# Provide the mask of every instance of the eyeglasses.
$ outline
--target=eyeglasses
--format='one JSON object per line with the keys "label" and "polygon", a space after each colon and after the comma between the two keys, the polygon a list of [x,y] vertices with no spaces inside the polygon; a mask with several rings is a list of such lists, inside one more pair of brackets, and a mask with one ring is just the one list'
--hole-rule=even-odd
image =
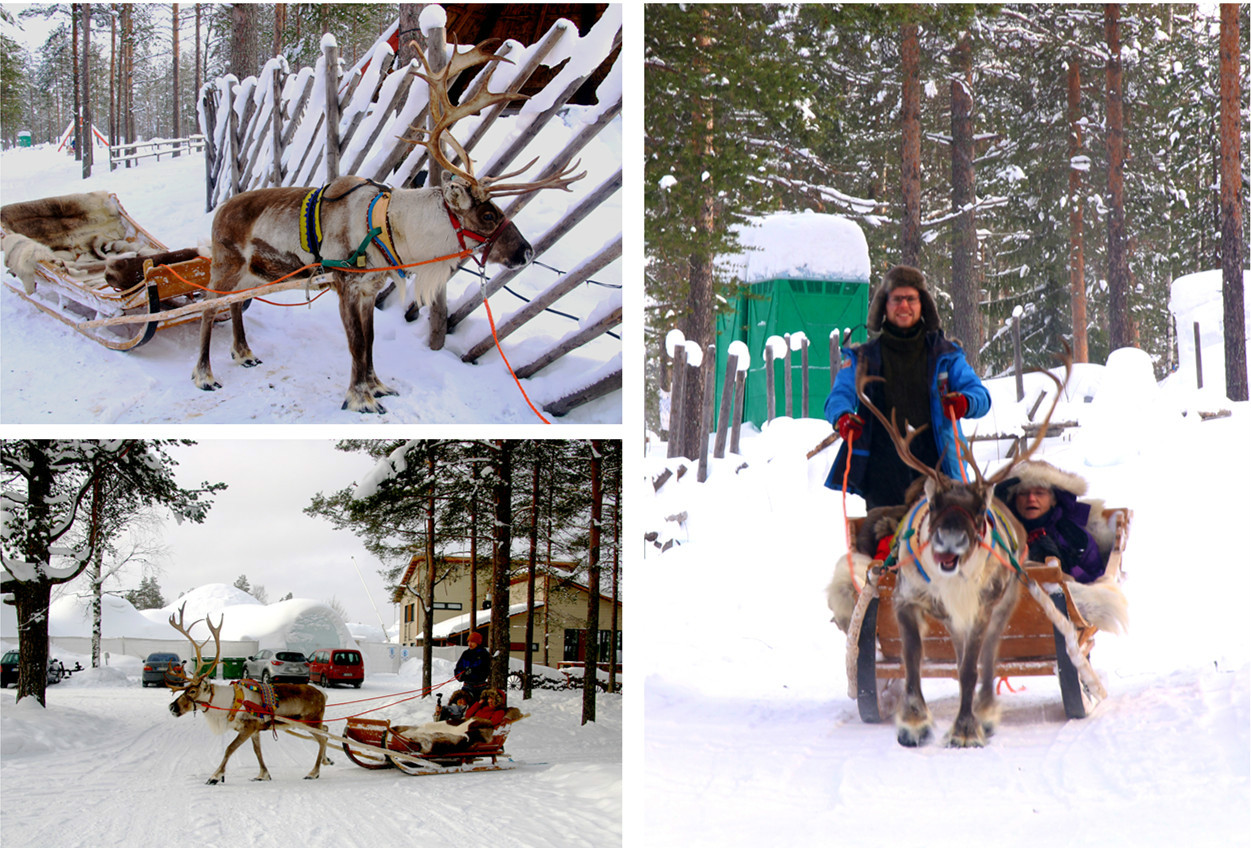
{"label": "eyeglasses", "polygon": [[919,296],[907,296],[903,295],[899,296],[892,295],[889,299],[889,304],[896,306],[904,304],[915,304],[919,302]]}

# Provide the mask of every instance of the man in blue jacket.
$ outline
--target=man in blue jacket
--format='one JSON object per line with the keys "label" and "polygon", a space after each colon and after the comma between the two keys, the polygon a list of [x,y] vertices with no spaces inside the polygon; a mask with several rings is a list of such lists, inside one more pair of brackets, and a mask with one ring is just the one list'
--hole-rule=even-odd
{"label": "man in blue jacket", "polygon": [[910,445],[916,458],[959,481],[961,474],[952,420],[983,417],[990,408],[990,397],[958,344],[945,338],[932,296],[927,291],[924,274],[916,268],[901,265],[890,268],[870,305],[867,320],[868,331],[877,334],[863,344],[845,349],[843,366],[825,403],[825,415],[844,440],[825,486],[841,490],[848,461],[847,492],[863,496],[868,509],[903,504],[905,490],[919,474],[903,463],[884,427],[871,414],[861,415],[855,385],[858,372],[885,378],[866,387],[870,400],[889,418],[893,409],[902,434],[905,420],[914,428],[929,425]]}

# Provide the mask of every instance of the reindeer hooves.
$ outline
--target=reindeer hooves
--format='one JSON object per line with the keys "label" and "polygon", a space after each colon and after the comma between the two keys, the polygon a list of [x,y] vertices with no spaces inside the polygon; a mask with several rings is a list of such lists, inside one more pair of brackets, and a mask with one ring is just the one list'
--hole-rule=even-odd
{"label": "reindeer hooves", "polygon": [[897,725],[897,742],[904,747],[919,747],[925,745],[931,740],[933,735],[932,727],[929,723],[919,726]]}
{"label": "reindeer hooves", "polygon": [[239,352],[232,351],[231,356],[234,361],[243,367],[255,367],[263,362],[249,350]]}
{"label": "reindeer hooves", "polygon": [[268,774],[262,775],[264,776],[259,775],[251,779],[253,783],[254,782],[270,781],[273,778]]}
{"label": "reindeer hooves", "polygon": [[305,780],[314,780],[319,779],[319,774],[311,774],[304,777]]}
{"label": "reindeer hooves", "polygon": [[984,747],[987,743],[987,736],[983,722],[974,716],[970,716],[966,719],[958,718],[946,736],[944,741],[945,747],[956,748],[977,748]]}
{"label": "reindeer hooves", "polygon": [[216,785],[220,783],[225,783],[225,779],[223,775],[221,778],[211,777],[206,781],[206,785]]}

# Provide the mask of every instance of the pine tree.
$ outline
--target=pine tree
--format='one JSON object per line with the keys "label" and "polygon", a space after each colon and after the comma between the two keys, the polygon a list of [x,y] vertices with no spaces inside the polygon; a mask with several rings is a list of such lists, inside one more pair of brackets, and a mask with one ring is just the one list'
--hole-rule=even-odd
{"label": "pine tree", "polygon": [[159,585],[154,577],[146,576],[141,580],[139,588],[125,592],[123,596],[136,610],[159,609],[166,605],[166,601],[161,593]]}

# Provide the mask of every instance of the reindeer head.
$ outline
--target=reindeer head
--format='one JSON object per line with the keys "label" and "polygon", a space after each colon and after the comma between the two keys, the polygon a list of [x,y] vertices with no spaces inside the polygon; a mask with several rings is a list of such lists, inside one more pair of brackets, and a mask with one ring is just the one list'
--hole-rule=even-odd
{"label": "reindeer head", "polygon": [[884,378],[867,376],[862,362],[856,383],[857,393],[863,406],[869,410],[885,428],[903,462],[923,475],[924,483],[922,493],[928,504],[928,532],[919,546],[935,567],[933,577],[971,576],[963,569],[982,545],[988,530],[996,485],[1009,477],[1016,466],[1025,461],[1040,447],[1046,433],[1048,423],[1071,372],[1072,360],[1067,347],[1061,358],[1065,366],[1064,381],[1047,371],[1037,369],[1057,384],[1057,391],[1032,443],[989,477],[984,476],[971,456],[964,457],[975,474],[973,481],[956,481],[916,458],[911,449],[911,443],[928,425],[912,429],[905,421],[906,434],[901,434],[893,410],[889,419],[870,400],[865,390],[868,384]]}
{"label": "reindeer head", "polygon": [[[215,628],[208,617],[194,622],[188,626],[184,625],[185,603],[179,609],[177,621],[172,614],[169,619],[170,625],[189,639],[193,645],[195,654],[194,668],[196,673],[189,676],[182,667],[175,671],[166,671],[166,686],[179,693],[169,707],[171,713],[176,717],[196,710],[198,705],[207,702],[212,693],[211,675],[221,659],[220,634],[223,618]],[[209,668],[201,670],[203,664],[202,651],[209,639],[197,643],[189,631],[200,621],[204,621],[210,632],[210,638],[215,642],[215,656]]]}
{"label": "reindeer head", "polygon": [[[429,109],[432,122],[431,130],[412,127],[427,149],[430,161],[455,177],[443,187],[444,198],[449,210],[459,217],[465,229],[490,244],[484,259],[512,268],[528,264],[533,257],[533,249],[494,200],[500,197],[527,194],[543,189],[557,188],[569,191],[568,185],[586,176],[586,171],[571,176],[579,161],[534,182],[504,183],[527,170],[537,161],[537,157],[519,169],[492,177],[476,177],[472,160],[465,149],[450,133],[452,126],[463,117],[476,114],[488,106],[500,106],[514,99],[525,99],[524,95],[506,92],[492,93],[488,86],[497,64],[487,69],[473,94],[465,96],[460,104],[452,104],[448,87],[463,70],[494,60],[511,61],[486,49],[499,41],[495,38],[460,53],[454,48],[446,66],[437,72],[433,71],[422,52],[416,51],[427,73],[417,73],[429,85]],[[446,143],[454,155],[449,157],[443,148]]]}

